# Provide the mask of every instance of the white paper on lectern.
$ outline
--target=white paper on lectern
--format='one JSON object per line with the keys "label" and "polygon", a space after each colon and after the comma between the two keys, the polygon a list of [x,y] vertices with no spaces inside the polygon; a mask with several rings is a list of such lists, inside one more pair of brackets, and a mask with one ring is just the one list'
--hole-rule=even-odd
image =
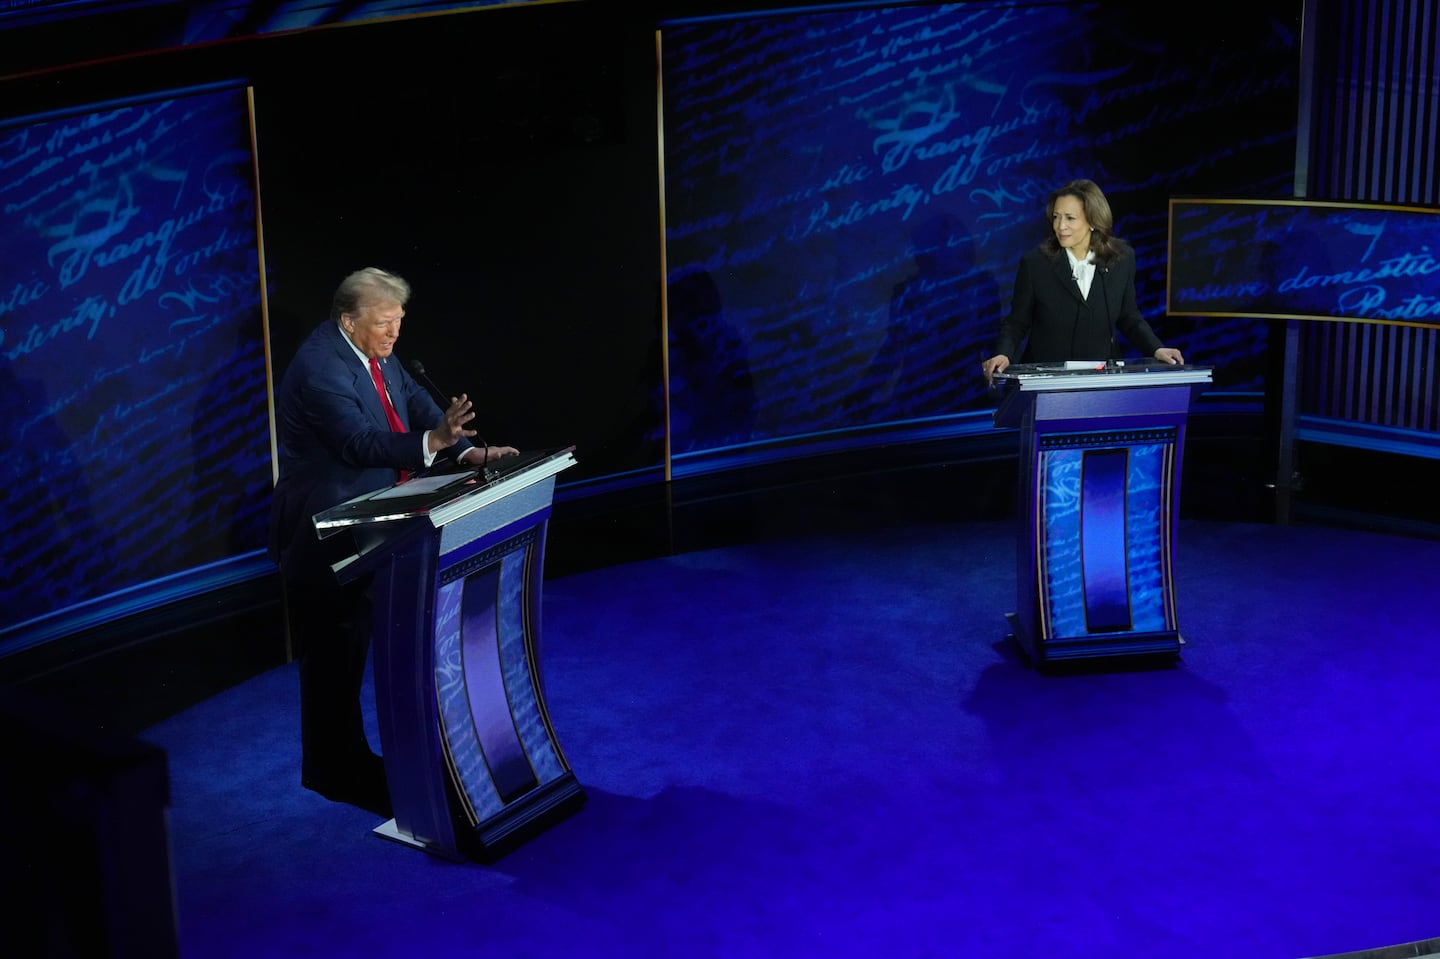
{"label": "white paper on lectern", "polygon": [[458,477],[454,474],[448,474],[415,478],[372,494],[366,498],[372,500],[377,500],[422,495],[435,492],[454,483]]}

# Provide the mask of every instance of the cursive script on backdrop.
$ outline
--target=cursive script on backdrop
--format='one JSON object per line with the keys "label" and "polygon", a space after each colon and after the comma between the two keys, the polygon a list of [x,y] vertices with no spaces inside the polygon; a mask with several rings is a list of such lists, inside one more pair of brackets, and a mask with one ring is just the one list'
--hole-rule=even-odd
{"label": "cursive script on backdrop", "polygon": [[269,477],[254,180],[247,99],[242,87],[228,87],[97,108],[67,116],[16,122],[0,130],[0,204],[8,228],[0,238],[0,383],[6,405],[0,538],[27,562],[0,589],[0,631],[90,600],[186,571],[263,544],[263,517],[252,488]]}
{"label": "cursive script on backdrop", "polygon": [[1434,240],[1440,227],[1440,209],[1295,200],[1262,201],[1185,199],[1173,201],[1169,303],[1172,313],[1353,320],[1440,328],[1440,244]]}
{"label": "cursive script on backdrop", "polygon": [[[1138,259],[1140,306],[1162,334],[1167,198],[1215,183],[1240,193],[1269,190],[1293,176],[1296,39],[1281,5],[1257,0],[1252,13],[1270,25],[1219,39],[1220,24],[1178,34],[1160,14],[1095,4],[937,4],[682,23],[663,29],[667,281],[708,295],[677,297],[670,310],[672,448],[682,455],[831,431],[950,416],[991,402],[976,371],[1006,309],[1016,263],[1047,234],[1043,210],[1048,193],[1072,178],[1093,178],[1105,189]],[[1200,354],[1244,376],[1263,369],[1252,329],[1218,322],[1198,332]],[[727,407],[737,369],[754,390],[749,410],[726,425],[708,412]],[[1206,137],[1203,130],[1224,127],[1226,138]]]}

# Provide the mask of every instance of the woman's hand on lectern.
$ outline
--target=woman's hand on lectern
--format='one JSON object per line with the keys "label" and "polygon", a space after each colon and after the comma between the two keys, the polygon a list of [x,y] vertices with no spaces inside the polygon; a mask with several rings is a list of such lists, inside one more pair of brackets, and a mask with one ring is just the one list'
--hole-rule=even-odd
{"label": "woman's hand on lectern", "polygon": [[994,375],[1004,371],[1010,364],[1009,358],[1001,353],[982,361],[982,372],[988,386],[994,386]]}

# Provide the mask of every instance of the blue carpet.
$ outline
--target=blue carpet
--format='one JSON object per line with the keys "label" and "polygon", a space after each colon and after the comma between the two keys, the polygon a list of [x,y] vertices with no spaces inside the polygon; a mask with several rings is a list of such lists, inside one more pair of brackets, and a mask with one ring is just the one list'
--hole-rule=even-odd
{"label": "blue carpet", "polygon": [[1014,608],[1013,529],[1009,522],[908,527],[709,550],[551,579],[545,586],[543,663],[554,726],[590,801],[583,808],[492,865],[447,863],[371,835],[375,817],[300,789],[295,668],[274,669],[149,729],[144,738],[166,749],[171,769],[174,872],[184,956],[656,956],[1235,957],[1293,959],[1418,940],[1440,933],[1440,763],[1435,763],[1440,676],[1433,594],[1440,544],[1363,532],[1187,521],[1180,528],[1177,585],[1185,652],[1174,668],[1045,675],[1025,665],[1004,638],[1004,613]]}

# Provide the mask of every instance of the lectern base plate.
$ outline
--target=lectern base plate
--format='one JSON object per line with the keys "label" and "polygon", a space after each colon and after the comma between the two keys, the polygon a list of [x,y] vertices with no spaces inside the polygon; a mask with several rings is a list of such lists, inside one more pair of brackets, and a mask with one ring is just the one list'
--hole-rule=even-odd
{"label": "lectern base plate", "polygon": [[531,792],[471,832],[456,836],[456,849],[439,842],[421,840],[401,829],[394,818],[373,828],[374,835],[455,862],[492,862],[527,838],[577,810],[585,802],[585,794],[572,773],[567,771],[563,776]]}
{"label": "lectern base plate", "polygon": [[1031,664],[1037,666],[1064,661],[1091,661],[1153,659],[1177,659],[1185,642],[1178,632],[1097,634],[1093,636],[1061,639],[1039,640],[1021,630],[1017,614],[1007,612],[1006,619],[1011,631],[1006,638],[1013,640]]}
{"label": "lectern base plate", "polygon": [[374,832],[377,836],[423,852],[428,852],[452,863],[464,863],[465,857],[454,850],[450,850],[437,842],[427,842],[401,832],[394,819],[388,819],[375,827]]}
{"label": "lectern base plate", "polygon": [[395,819],[391,819],[373,828],[374,834],[397,843],[432,854],[453,862],[465,862],[465,857],[456,852],[451,850],[440,844],[425,842],[414,837],[401,832]]}

